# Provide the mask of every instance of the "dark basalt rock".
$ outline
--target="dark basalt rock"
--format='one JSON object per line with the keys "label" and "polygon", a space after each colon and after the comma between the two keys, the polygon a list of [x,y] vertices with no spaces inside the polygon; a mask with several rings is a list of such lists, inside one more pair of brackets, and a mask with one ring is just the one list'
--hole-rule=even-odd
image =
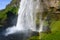
{"label": "dark basalt rock", "polygon": [[8,11],[7,14],[7,21],[6,19],[7,23],[6,27],[7,25],[7,27],[11,26],[16,25],[17,19],[17,15],[16,15],[10,11]]}
{"label": "dark basalt rock", "polygon": [[32,34],[32,36],[39,36],[39,32],[33,31]]}

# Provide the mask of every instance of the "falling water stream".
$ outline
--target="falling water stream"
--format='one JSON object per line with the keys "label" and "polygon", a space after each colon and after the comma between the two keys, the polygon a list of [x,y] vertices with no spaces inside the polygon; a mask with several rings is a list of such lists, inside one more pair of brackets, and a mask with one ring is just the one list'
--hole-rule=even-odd
{"label": "falling water stream", "polygon": [[[36,31],[41,32],[42,30],[43,23],[42,18],[42,13],[44,10],[43,11],[43,6],[41,2],[41,0],[21,0],[18,13],[18,17],[16,26],[14,26],[10,28],[9,27],[6,31],[8,32],[4,35],[14,34],[12,33],[19,32],[25,32],[27,30]],[[37,30],[36,25],[36,14],[39,13],[40,13],[40,25],[39,30]]]}

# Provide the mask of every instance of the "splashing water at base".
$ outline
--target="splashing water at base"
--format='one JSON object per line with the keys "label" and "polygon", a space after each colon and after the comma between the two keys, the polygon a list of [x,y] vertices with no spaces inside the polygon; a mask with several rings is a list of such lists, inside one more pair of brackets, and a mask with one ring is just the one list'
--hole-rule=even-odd
{"label": "splashing water at base", "polygon": [[6,33],[5,36],[8,36],[9,34],[13,34],[17,32],[21,32],[22,31],[23,33],[23,30],[26,31],[25,29],[22,29],[14,26],[12,27],[10,27],[6,29]]}

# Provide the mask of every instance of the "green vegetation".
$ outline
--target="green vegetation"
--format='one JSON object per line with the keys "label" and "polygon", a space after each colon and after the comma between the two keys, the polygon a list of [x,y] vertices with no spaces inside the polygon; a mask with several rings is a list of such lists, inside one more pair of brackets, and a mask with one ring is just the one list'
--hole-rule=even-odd
{"label": "green vegetation", "polygon": [[49,34],[45,34],[44,37],[41,38],[44,40],[60,40],[59,36],[60,38],[60,30],[59,32],[60,28],[60,21],[53,21],[51,24],[51,33]]}
{"label": "green vegetation", "polygon": [[16,15],[17,15],[18,10],[19,6],[19,4],[20,0],[12,0],[10,4],[7,5],[5,9],[1,10],[0,11],[0,25],[5,25],[6,24],[7,14],[9,11]]}
{"label": "green vegetation", "polygon": [[60,40],[60,21],[52,21],[50,28],[51,26],[51,33],[47,34],[48,33],[41,33],[41,36],[35,36],[31,37],[30,40],[34,39],[33,40],[39,39],[40,40],[40,37],[41,37],[42,40]]}

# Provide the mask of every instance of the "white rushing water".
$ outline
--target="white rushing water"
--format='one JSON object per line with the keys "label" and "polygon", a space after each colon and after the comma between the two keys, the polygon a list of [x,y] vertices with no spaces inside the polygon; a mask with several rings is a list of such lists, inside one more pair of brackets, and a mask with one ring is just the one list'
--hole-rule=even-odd
{"label": "white rushing water", "polygon": [[36,15],[38,12],[41,13],[43,12],[43,8],[40,0],[21,0],[20,7],[18,14],[18,18],[16,27],[19,29],[20,27],[20,30],[29,29],[33,30],[31,31],[36,31],[36,21],[35,23],[36,19]]}
{"label": "white rushing water", "polygon": [[[18,17],[16,26],[12,27],[13,28],[8,28],[7,31],[9,30],[10,31],[6,33],[7,35],[13,33],[17,31],[23,31],[29,29],[33,31],[37,31],[36,28],[36,15],[37,13],[42,13],[43,11],[43,7],[41,3],[41,0],[21,0],[19,9],[18,13]],[[43,14],[41,14],[41,15],[42,15]],[[41,19],[41,18],[40,17],[40,19]],[[42,24],[43,24],[43,23],[42,22]],[[42,25],[41,24],[41,26],[42,26]]]}

